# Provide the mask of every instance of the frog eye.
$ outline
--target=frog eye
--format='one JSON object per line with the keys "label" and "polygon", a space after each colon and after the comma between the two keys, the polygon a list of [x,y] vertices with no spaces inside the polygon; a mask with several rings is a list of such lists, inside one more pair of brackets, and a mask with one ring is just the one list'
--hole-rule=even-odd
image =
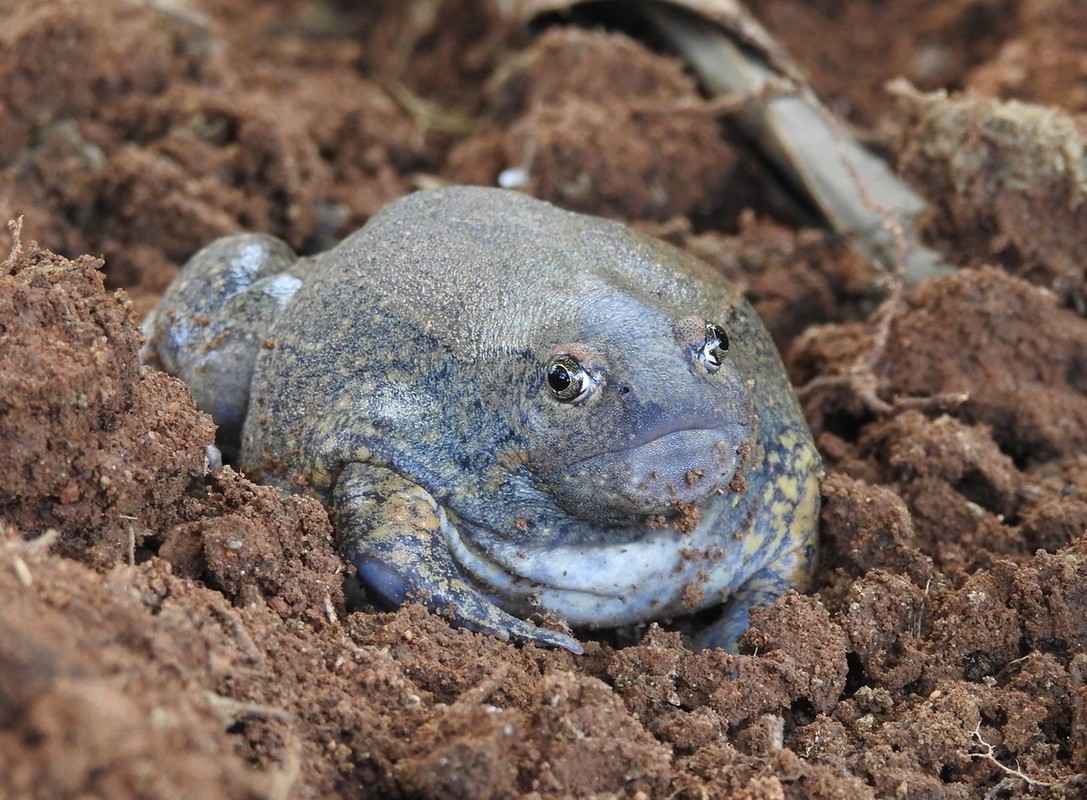
{"label": "frog eye", "polygon": [[587,396],[595,384],[590,375],[575,358],[567,354],[559,354],[552,358],[546,373],[546,382],[554,397],[563,402],[571,402],[580,400]]}
{"label": "frog eye", "polygon": [[697,348],[696,355],[707,371],[712,373],[719,369],[729,349],[729,338],[723,327],[715,323],[706,321],[705,326],[705,339]]}

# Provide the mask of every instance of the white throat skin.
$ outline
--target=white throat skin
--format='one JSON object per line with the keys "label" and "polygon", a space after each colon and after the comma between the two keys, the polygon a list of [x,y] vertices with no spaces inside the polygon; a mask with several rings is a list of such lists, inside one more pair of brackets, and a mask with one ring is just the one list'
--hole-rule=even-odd
{"label": "white throat skin", "polygon": [[[555,544],[558,532],[541,528],[539,546],[504,543],[486,534],[483,548],[468,540],[451,525],[449,547],[460,567],[500,605],[513,613],[547,610],[577,627],[613,627],[671,615],[689,613],[721,602],[757,565],[745,564],[743,540],[722,536],[722,518],[743,513],[744,495],[732,494],[714,497],[701,508],[702,520],[694,530],[682,533],[673,527],[616,529],[608,544]],[[691,605],[692,590],[704,600]],[[462,533],[470,533],[469,526],[461,525]]]}

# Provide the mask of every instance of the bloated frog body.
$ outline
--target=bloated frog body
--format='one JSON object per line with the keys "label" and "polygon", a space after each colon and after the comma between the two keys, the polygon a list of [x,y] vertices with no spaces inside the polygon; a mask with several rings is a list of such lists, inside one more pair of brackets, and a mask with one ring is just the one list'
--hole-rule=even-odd
{"label": "bloated frog body", "polygon": [[528,621],[542,613],[577,627],[614,627],[721,606],[722,615],[699,636],[697,645],[733,648],[751,609],[807,582],[816,542],[820,461],[769,335],[739,292],[695,257],[613,222],[565,211],[512,191],[467,186],[415,193],[389,206],[335,249],[300,260],[283,243],[264,235],[239,235],[214,242],[190,260],[149,320],[148,360],[185,380],[219,424],[224,447],[236,449],[244,472],[294,491],[309,485],[327,505],[345,555],[371,593],[391,604],[415,598],[473,630],[581,651],[575,638]]}

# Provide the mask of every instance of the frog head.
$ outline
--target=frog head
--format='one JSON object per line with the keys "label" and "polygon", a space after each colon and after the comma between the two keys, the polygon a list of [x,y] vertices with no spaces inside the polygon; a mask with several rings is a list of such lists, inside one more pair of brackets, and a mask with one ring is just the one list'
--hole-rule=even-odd
{"label": "frog head", "polygon": [[576,331],[573,337],[554,339],[536,351],[526,382],[521,418],[528,449],[528,467],[557,504],[581,519],[607,524],[619,524],[670,513],[743,485],[737,477],[758,427],[750,388],[731,359],[729,331],[721,324],[698,314],[674,317],[606,291],[592,291],[590,303],[573,304],[563,329]]}

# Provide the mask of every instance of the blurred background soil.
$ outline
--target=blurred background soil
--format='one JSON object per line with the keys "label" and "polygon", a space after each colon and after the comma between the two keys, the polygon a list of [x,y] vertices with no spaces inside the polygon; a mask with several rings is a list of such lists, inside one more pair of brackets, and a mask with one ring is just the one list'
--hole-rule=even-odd
{"label": "blurred background soil", "polygon": [[[0,797],[425,797],[866,798],[1081,797],[1087,795],[1087,437],[1087,6],[1078,0],[752,0],[750,6],[805,69],[822,96],[931,200],[925,238],[960,269],[914,287],[874,273],[841,241],[790,216],[679,62],[623,33],[560,23],[531,31],[507,21],[499,0],[246,1],[236,0],[5,0],[0,34],[0,221],[22,217],[21,240],[0,267]],[[344,572],[322,507],[205,467],[214,429],[179,382],[138,365],[139,322],[188,256],[215,237],[244,229],[271,231],[306,253],[328,248],[395,196],[448,181],[493,184],[503,170],[520,170],[527,191],[570,208],[621,218],[699,254],[747,290],[782,348],[826,461],[821,564],[811,596],[789,595],[755,618],[741,655],[686,650],[680,628],[587,633],[584,657],[466,633],[413,605],[389,614],[345,601]],[[885,83],[901,76],[915,86],[887,92]]]}

